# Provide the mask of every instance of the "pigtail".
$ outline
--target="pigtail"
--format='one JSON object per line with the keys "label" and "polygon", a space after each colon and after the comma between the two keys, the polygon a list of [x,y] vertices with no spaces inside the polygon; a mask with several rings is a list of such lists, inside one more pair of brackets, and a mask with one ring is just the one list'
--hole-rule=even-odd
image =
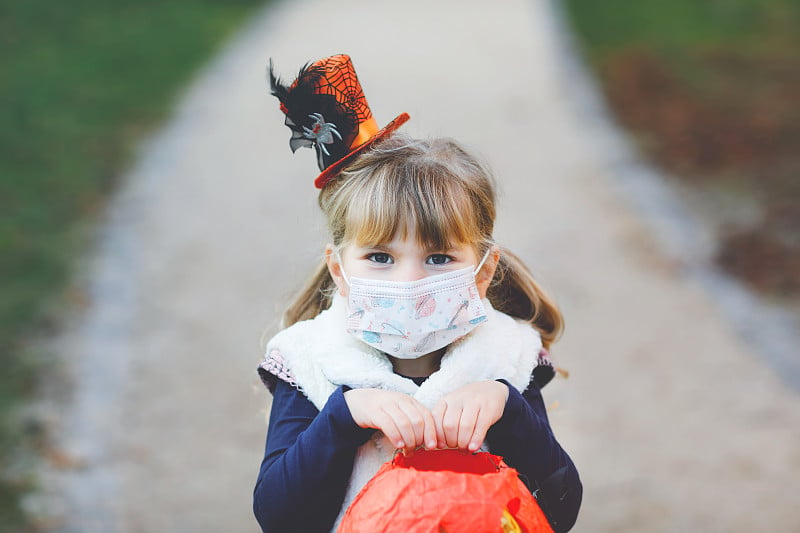
{"label": "pigtail", "polygon": [[501,248],[499,262],[494,279],[487,292],[487,296],[495,309],[511,316],[527,321],[540,332],[544,347],[548,349],[552,343],[556,341],[563,331],[564,324],[562,314],[555,303],[535,280],[530,271],[520,258],[505,248]]}
{"label": "pigtail", "polygon": [[336,287],[335,283],[330,274],[324,258],[317,267],[308,283],[301,290],[294,299],[283,315],[282,327],[287,327],[301,321],[311,319],[330,307]]}

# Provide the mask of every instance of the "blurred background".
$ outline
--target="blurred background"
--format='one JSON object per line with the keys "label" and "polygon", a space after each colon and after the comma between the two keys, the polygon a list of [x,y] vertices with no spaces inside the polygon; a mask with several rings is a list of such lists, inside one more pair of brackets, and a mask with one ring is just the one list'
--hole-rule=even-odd
{"label": "blurred background", "polygon": [[265,3],[259,0],[94,1],[4,0],[0,4],[0,210],[0,284],[0,355],[4,372],[0,374],[0,455],[3,473],[0,483],[0,530],[25,531],[32,526],[20,511],[19,496],[35,482],[28,465],[33,459],[21,450],[34,450],[42,446],[42,428],[18,409],[29,401],[48,362],[36,339],[55,333],[65,306],[80,305],[86,297],[70,281],[86,265],[82,258],[92,246],[98,222],[124,171],[131,165],[136,146],[169,115],[182,88],[254,10]]}
{"label": "blurred background", "polygon": [[794,303],[800,294],[800,102],[800,32],[800,4],[791,0],[761,0],[644,2],[565,0],[568,15],[586,56],[618,121],[625,126],[644,155],[667,174],[714,227],[720,242],[714,258],[719,266],[763,294]]}
{"label": "blurred background", "polygon": [[[225,43],[255,15],[269,18],[271,7],[261,0],[98,1],[1,0],[0,5],[0,223],[0,425],[0,532],[48,531],[59,526],[29,495],[41,489],[40,463],[56,469],[80,469],[80,459],[59,450],[48,433],[50,421],[36,406],[44,388],[56,387],[51,374],[59,366],[48,343],[61,332],[70,315],[90,304],[88,295],[74,282],[86,274],[86,258],[96,248],[107,208],[126,172],[135,164],[138,146],[169,119],[189,83]],[[712,262],[769,304],[789,313],[795,329],[800,312],[800,68],[800,3],[793,0],[627,0],[532,2],[557,14],[577,46],[616,121],[642,158],[650,162],[713,237]],[[275,2],[276,18],[290,9],[289,2]],[[386,37],[386,47],[403,46],[391,32]],[[287,61],[283,71],[288,78],[298,65]],[[448,39],[447,23],[442,23],[440,39]]]}

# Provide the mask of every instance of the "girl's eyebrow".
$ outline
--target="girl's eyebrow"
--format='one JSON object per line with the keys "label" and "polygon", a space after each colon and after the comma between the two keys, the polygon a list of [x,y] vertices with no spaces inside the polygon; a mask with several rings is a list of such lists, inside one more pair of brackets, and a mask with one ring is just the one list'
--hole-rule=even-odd
{"label": "girl's eyebrow", "polygon": [[[384,252],[392,252],[393,248],[391,243],[365,243],[356,245],[361,248],[369,250],[376,250]],[[427,245],[420,245],[424,247],[424,252],[428,254],[440,253],[441,254],[453,254],[458,252],[458,248],[453,246],[443,248]]]}
{"label": "girl's eyebrow", "polygon": [[454,247],[447,247],[443,248],[432,246],[427,246],[425,252],[431,254],[435,253],[446,254],[453,254],[458,250]]}

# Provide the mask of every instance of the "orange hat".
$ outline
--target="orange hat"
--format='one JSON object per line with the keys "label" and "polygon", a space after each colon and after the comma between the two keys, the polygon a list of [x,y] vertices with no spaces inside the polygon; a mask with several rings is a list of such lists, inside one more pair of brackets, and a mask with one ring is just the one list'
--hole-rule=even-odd
{"label": "orange hat", "polygon": [[315,147],[319,167],[322,172],[315,180],[315,186],[321,189],[358,155],[378,140],[393,132],[409,119],[408,113],[402,113],[380,130],[366,100],[349,56],[345,55],[335,55],[304,66],[293,83],[286,87],[275,74],[270,60],[269,74],[272,94],[279,99],[281,109],[286,116],[285,123],[292,131],[290,146],[294,153],[300,146]]}

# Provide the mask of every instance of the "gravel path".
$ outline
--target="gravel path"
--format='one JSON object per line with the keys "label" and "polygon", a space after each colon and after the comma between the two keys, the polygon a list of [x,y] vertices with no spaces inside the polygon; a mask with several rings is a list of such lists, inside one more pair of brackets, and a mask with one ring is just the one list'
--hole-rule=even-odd
{"label": "gravel path", "polygon": [[257,531],[250,512],[251,490],[262,452],[268,397],[255,376],[262,332],[275,332],[277,314],[319,256],[325,239],[311,183],[315,166],[310,150],[292,156],[276,101],[266,93],[265,66],[270,55],[288,79],[304,61],[346,51],[352,57],[379,124],[406,110],[413,119],[403,128],[413,135],[451,135],[480,152],[494,167],[502,189],[496,239],[524,257],[564,308],[568,330],[553,355],[572,375],[544,389],[554,429],[577,463],[585,484],[585,501],[576,531],[800,531],[800,512],[792,485],[800,470],[800,397],[782,383],[671,251],[666,252],[614,174],[620,163],[607,148],[607,125],[586,113],[574,84],[583,83],[570,67],[550,3],[543,0],[362,2],[293,0],[263,11],[196,80],[167,126],[147,144],[114,203],[84,283],[91,303],[57,343],[76,392],[60,421],[62,449],[82,467],[44,473],[53,491],[41,501],[60,532]]}

